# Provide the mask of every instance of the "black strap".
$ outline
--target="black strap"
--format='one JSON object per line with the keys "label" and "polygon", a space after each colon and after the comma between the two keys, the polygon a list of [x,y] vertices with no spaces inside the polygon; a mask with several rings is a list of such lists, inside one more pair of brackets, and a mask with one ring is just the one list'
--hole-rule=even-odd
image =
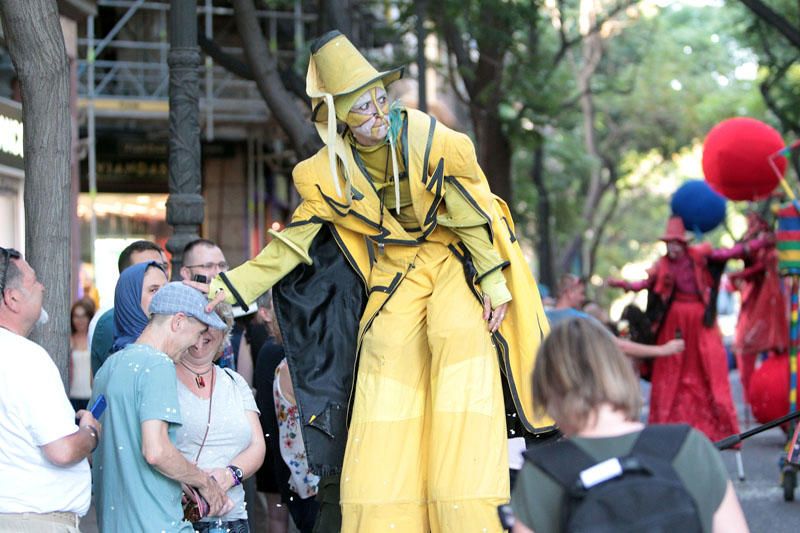
{"label": "black strap", "polygon": [[[571,441],[564,440],[550,445],[541,446],[525,452],[524,456],[569,492],[576,489],[580,473],[599,462]],[[682,447],[691,429],[689,425],[655,425],[646,427],[641,433],[627,457],[634,456],[652,457],[658,461],[645,461],[647,467],[654,471],[661,471],[660,466],[671,468],[671,463]],[[623,465],[627,464],[625,458],[621,458]],[[638,464],[629,466],[638,469]]]}
{"label": "black strap", "polygon": [[237,303],[242,309],[245,312],[249,311],[249,306],[246,304],[241,296],[230,281],[227,276],[224,272],[220,272],[218,275],[233,296]]}
{"label": "black strap", "polygon": [[646,427],[640,435],[631,451],[629,457],[634,457],[646,468],[654,474],[665,479],[679,479],[676,472],[672,466],[672,462],[681,449],[691,429],[688,425],[654,425]]}
{"label": "black strap", "polygon": [[633,447],[631,451],[631,455],[642,455],[655,457],[670,464],[681,449],[691,429],[690,426],[683,424],[665,424],[648,426],[642,431]]}
{"label": "black strap", "polygon": [[581,472],[597,463],[595,459],[570,440],[564,440],[551,444],[537,447],[524,453],[525,457],[531,461],[564,488],[570,491],[574,486]]}

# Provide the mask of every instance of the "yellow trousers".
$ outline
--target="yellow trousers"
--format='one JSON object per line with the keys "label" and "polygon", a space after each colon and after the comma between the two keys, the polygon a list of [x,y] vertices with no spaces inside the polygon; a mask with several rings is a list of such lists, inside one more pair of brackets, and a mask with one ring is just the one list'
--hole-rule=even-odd
{"label": "yellow trousers", "polygon": [[504,410],[498,360],[480,304],[466,284],[462,264],[444,245],[429,242],[422,245],[414,266],[374,320],[364,338],[360,356],[353,409],[341,480],[342,532],[350,533],[501,532],[496,506],[509,501],[509,477]]}

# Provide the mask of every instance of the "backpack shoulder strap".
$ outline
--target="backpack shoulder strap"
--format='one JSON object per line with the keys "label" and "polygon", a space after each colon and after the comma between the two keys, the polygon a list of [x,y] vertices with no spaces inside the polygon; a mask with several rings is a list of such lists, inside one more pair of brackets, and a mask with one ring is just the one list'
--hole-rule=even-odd
{"label": "backpack shoulder strap", "polygon": [[524,453],[525,458],[543,471],[564,488],[568,490],[574,488],[579,476],[582,471],[595,465],[597,461],[574,443],[569,440],[563,440],[558,442],[537,447],[529,450]]}
{"label": "backpack shoulder strap", "polygon": [[646,426],[639,436],[631,451],[631,455],[643,455],[657,458],[671,464],[674,459],[679,452],[689,434],[691,427],[684,424],[658,425]]}

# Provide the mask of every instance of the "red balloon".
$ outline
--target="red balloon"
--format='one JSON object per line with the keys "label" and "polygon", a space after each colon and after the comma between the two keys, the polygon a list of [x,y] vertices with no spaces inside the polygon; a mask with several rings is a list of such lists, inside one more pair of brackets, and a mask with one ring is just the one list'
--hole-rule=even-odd
{"label": "red balloon", "polygon": [[759,423],[764,423],[788,414],[789,410],[789,359],[787,354],[768,357],[752,375],[749,386],[749,396],[753,415]]}
{"label": "red balloon", "polygon": [[[738,117],[723,121],[715,126],[706,137],[703,148],[702,165],[705,178],[711,187],[719,193],[731,200],[753,200],[767,197],[778,184],[779,178],[769,165],[769,157],[784,148],[785,144],[780,134],[772,127],[755,119],[744,117]],[[783,177],[787,165],[786,157],[778,156],[773,160]]]}

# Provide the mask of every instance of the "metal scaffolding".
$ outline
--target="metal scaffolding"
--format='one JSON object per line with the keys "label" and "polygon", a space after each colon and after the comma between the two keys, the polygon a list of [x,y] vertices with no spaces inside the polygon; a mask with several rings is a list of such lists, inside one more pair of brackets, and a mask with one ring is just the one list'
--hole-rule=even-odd
{"label": "metal scaffolding", "polygon": [[[96,133],[97,119],[114,124],[135,121],[166,122],[169,114],[168,96],[169,82],[168,52],[170,47],[167,33],[170,0],[97,0],[98,14],[87,17],[84,36],[79,37],[78,89],[79,105],[86,112],[87,130],[88,181],[91,209],[90,233],[93,242],[97,237],[97,224],[93,205],[97,194],[97,174]],[[252,165],[262,165],[265,157],[261,128],[269,118],[269,111],[254,82],[236,76],[207,57],[198,68],[200,121],[205,141],[213,141],[222,126],[225,139],[248,141],[248,158],[254,158]],[[257,16],[270,47],[280,60],[292,63],[301,53],[308,26],[316,21],[316,14],[304,13],[302,0],[295,0],[291,11],[257,10]],[[202,32],[207,41],[212,41],[227,55],[246,64],[245,55],[240,43],[230,2],[222,0],[198,0],[197,13]],[[291,22],[294,38],[289,49],[281,49],[277,24]],[[109,11],[113,12],[115,20],[111,29],[100,34],[96,31],[99,15],[107,15],[102,21],[109,25]]]}
{"label": "metal scaffolding", "polygon": [[[80,57],[78,89],[81,105],[88,109],[92,100],[96,117],[151,119],[166,117],[168,81],[167,55],[169,47],[166,30],[169,1],[123,0],[98,0],[98,8],[116,8],[121,15],[112,29],[102,36],[95,33],[95,16],[88,17],[86,36],[78,40]],[[249,123],[263,123],[268,117],[268,111],[254,83],[236,76],[206,57],[200,68],[201,111],[206,139],[214,139],[214,122]],[[306,26],[316,20],[316,14],[304,13],[302,0],[295,0],[293,11],[258,10],[257,14],[266,38],[280,59],[294,60],[303,45]],[[198,15],[202,20],[206,39],[213,41],[218,38],[225,53],[244,62],[244,53],[241,46],[223,44],[232,41],[237,42],[233,11],[228,2],[217,0],[199,0],[204,4],[198,7]],[[295,36],[292,49],[278,49],[278,23],[282,20],[292,21]]]}

